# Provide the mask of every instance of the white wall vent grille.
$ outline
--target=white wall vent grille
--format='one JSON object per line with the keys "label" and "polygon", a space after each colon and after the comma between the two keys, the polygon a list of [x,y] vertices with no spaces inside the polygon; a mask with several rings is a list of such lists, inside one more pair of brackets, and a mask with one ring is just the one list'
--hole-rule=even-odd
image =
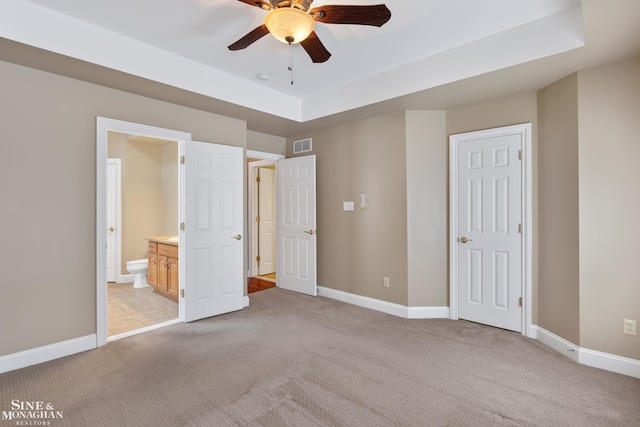
{"label": "white wall vent grille", "polygon": [[307,152],[312,151],[312,138],[305,138],[307,139],[298,140],[293,142],[293,153],[295,154]]}

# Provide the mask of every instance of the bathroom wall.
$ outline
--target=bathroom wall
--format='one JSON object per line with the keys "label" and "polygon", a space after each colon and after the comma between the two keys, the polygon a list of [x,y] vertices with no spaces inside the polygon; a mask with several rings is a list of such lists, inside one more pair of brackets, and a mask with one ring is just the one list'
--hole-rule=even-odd
{"label": "bathroom wall", "polygon": [[161,181],[161,147],[152,144],[128,142],[126,146],[126,155],[125,178],[123,182],[122,194],[124,202],[122,213],[124,220],[122,239],[122,247],[123,267],[126,271],[126,261],[147,258],[147,236],[160,234],[162,227],[162,210],[163,212]]}
{"label": "bathroom wall", "polygon": [[108,158],[121,158],[121,180],[122,186],[121,193],[121,235],[122,239],[121,254],[121,274],[128,274],[125,262],[135,259],[147,258],[147,237],[153,235],[177,235],[178,226],[178,144],[174,142],[166,142],[158,140],[148,140],[134,136],[129,136],[115,132],[109,132],[108,145]]}
{"label": "bathroom wall", "polygon": [[179,218],[178,205],[179,207],[179,183],[178,176],[179,172],[178,155],[178,143],[170,143],[161,146],[161,180],[162,202],[162,224],[161,235],[177,235],[179,226],[178,224]]}

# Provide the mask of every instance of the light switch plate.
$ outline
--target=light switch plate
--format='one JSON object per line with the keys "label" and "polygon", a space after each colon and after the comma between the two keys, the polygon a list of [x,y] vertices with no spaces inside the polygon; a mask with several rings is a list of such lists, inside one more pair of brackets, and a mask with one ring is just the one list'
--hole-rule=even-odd
{"label": "light switch plate", "polygon": [[354,202],[352,201],[344,201],[343,204],[343,211],[353,211],[354,209]]}
{"label": "light switch plate", "polygon": [[361,193],[360,196],[360,208],[366,208],[367,204],[367,197],[366,193]]}

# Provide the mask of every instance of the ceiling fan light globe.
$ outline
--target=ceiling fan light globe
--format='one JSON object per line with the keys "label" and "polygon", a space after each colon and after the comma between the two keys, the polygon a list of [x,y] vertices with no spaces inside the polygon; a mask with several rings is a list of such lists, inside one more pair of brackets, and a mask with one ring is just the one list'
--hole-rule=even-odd
{"label": "ceiling fan light globe", "polygon": [[[293,44],[302,42],[313,32],[315,23],[313,17],[306,12],[295,8],[285,7],[270,10],[265,19],[264,24],[272,35],[281,42],[288,44]],[[288,41],[293,38],[291,43]]]}

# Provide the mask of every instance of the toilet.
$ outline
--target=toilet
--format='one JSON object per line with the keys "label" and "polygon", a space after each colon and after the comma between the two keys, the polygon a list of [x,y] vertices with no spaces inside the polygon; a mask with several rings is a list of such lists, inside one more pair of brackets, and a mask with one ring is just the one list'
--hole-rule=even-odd
{"label": "toilet", "polygon": [[147,281],[148,259],[139,259],[137,260],[131,260],[126,263],[127,269],[130,273],[134,274],[134,288],[142,288],[150,286]]}

